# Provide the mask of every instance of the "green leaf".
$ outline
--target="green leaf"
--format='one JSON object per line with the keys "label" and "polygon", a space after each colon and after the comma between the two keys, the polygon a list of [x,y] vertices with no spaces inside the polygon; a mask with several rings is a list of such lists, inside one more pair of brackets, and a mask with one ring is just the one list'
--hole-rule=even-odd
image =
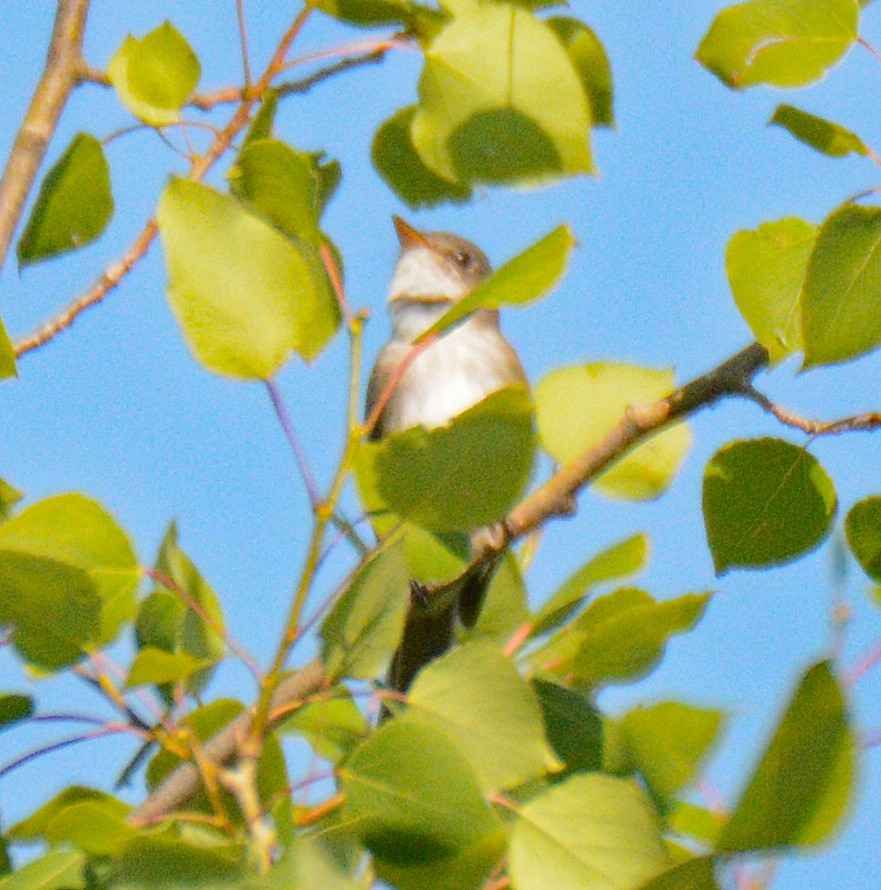
{"label": "green leaf", "polygon": [[773,362],[802,349],[801,332],[802,295],[808,262],[816,240],[817,226],[796,218],[787,218],[762,225],[756,230],[741,230],[730,240],[726,253],[726,265],[730,285],[737,306],[756,338],[769,352]]}
{"label": "green leaf", "polygon": [[8,832],[8,837],[13,841],[26,843],[46,839],[49,828],[54,819],[68,809],[86,802],[98,804],[107,812],[112,812],[122,818],[130,811],[130,807],[117,799],[99,790],[77,785],[71,785],[41,807],[29,817],[12,826]]}
{"label": "green leaf", "polygon": [[573,679],[583,689],[614,682],[629,682],[647,674],[663,657],[667,642],[671,636],[690,630],[703,615],[711,594],[689,594],[673,600],[656,602],[650,598],[633,600],[629,591],[623,590],[597,600],[577,619],[575,629],[582,640],[572,662]]}
{"label": "green leaf", "polygon": [[122,855],[113,865],[110,885],[127,890],[146,890],[150,888],[204,888],[241,887],[241,880],[249,874],[241,847],[236,845],[213,845],[189,843],[167,836],[141,834],[129,843]]}
{"label": "green leaf", "polygon": [[[161,665],[157,654],[152,654],[144,666],[151,673],[171,671],[167,679],[152,681],[161,684],[187,679],[186,690],[191,695],[201,694],[213,675],[212,665],[222,660],[226,652],[226,644],[223,636],[224,622],[221,604],[212,588],[179,545],[176,523],[172,522],[163,539],[155,562],[155,590],[141,602],[136,624],[137,643],[141,649],[161,650],[173,656],[182,655],[182,659],[167,660]],[[161,692],[169,704],[174,701],[173,688],[164,687]]]}
{"label": "green leaf", "polygon": [[595,772],[602,769],[603,759],[603,721],[599,712],[587,697],[550,681],[534,678],[531,682],[541,708],[548,740],[556,755],[564,764],[566,773],[577,772]]}
{"label": "green leaf", "polygon": [[243,149],[230,176],[231,185],[236,195],[258,214],[289,238],[307,263],[316,297],[315,311],[309,330],[314,350],[308,357],[314,357],[333,336],[340,324],[339,305],[320,255],[322,236],[319,227],[320,214],[335,185],[324,176],[335,168],[332,163],[320,168],[317,155],[297,151],[281,141],[267,138],[253,141]]}
{"label": "green leaf", "polygon": [[318,216],[318,173],[312,155],[297,151],[279,140],[266,138],[253,141],[241,151],[230,179],[236,195],[245,200],[259,213],[290,238],[305,240],[317,248],[320,243]]}
{"label": "green leaf", "polygon": [[563,224],[505,264],[464,298],[454,305],[436,322],[417,338],[416,342],[421,342],[429,336],[443,331],[478,309],[497,309],[506,305],[522,305],[531,302],[548,293],[558,282],[563,275],[575,240],[571,229]]}
{"label": "green leaf", "polygon": [[321,626],[322,658],[329,679],[345,677],[370,678],[378,676],[386,666],[400,639],[410,594],[409,579],[402,544],[397,540],[382,547],[360,566],[350,584]]}
{"label": "green leaf", "polygon": [[718,849],[724,853],[813,845],[827,839],[841,820],[851,796],[856,764],[855,740],[849,726],[843,691],[833,674],[829,663],[824,661],[813,666],[803,677],[778,726],[718,842]]}
{"label": "green leaf", "polygon": [[31,697],[23,694],[3,693],[0,696],[0,729],[4,729],[30,717],[34,712],[34,703]]}
{"label": "green leaf", "polygon": [[309,4],[330,16],[359,26],[381,26],[391,24],[400,24],[406,26],[414,19],[414,5],[406,0],[309,0]]}
{"label": "green leaf", "polygon": [[703,495],[703,511],[708,540],[717,574],[721,574],[733,567],[763,567],[788,562],[817,547],[829,531],[836,508],[836,497],[833,484],[817,460],[804,449],[781,440],[766,438],[733,442],[719,450],[708,463],[704,476]]}
{"label": "green leaf", "polygon": [[114,639],[122,623],[132,618],[135,610],[135,591],[141,572],[127,536],[100,504],[81,495],[69,494],[48,498],[28,508],[0,526],[0,622],[14,625],[13,639],[20,653],[33,664],[52,671],[80,659],[85,648],[97,647]]}
{"label": "green leaf", "polygon": [[700,764],[718,735],[723,723],[723,715],[721,711],[702,709],[677,702],[664,702],[648,707],[639,707],[624,716],[621,725],[628,749],[628,758],[642,776],[654,798],[669,806],[674,795],[693,782]]}
{"label": "green leaf", "polygon": [[719,11],[697,51],[697,60],[730,87],[738,89],[762,83],[782,87],[803,86],[821,78],[829,68],[839,61],[857,38],[860,11],[856,0],[825,0],[819,3],[814,0],[752,0]]}
{"label": "green leaf", "polygon": [[548,747],[540,708],[532,690],[513,665],[497,648],[487,643],[476,642],[459,647],[428,664],[416,677],[408,693],[408,715],[433,731],[447,735],[458,743],[472,767],[484,792],[489,794],[516,786],[560,768],[560,764]]}
{"label": "green leaf", "polygon": [[[16,359],[14,346],[5,329],[2,319],[0,319],[0,379],[17,376]],[[0,509],[0,519],[4,518]],[[0,501],[2,501],[2,496],[0,496]]]}
{"label": "green leaf", "polygon": [[[537,420],[543,446],[556,461],[564,465],[589,448],[596,446],[621,422],[628,406],[653,402],[667,396],[674,388],[673,370],[658,371],[624,364],[603,362],[563,368],[546,376],[535,389]],[[691,444],[691,435],[688,425],[681,423],[659,434],[620,460],[594,482],[594,488],[607,496],[631,500],[643,500],[658,497],[671,483]]]}
{"label": "green leaf", "polygon": [[533,798],[519,810],[511,836],[509,865],[512,884],[520,890],[546,890],[553,887],[569,890],[610,890],[636,886],[656,875],[670,864],[659,829],[656,815],[645,795],[633,782],[596,773],[588,775],[576,775]]}
{"label": "green leaf", "polygon": [[323,268],[316,267],[313,254],[299,250],[295,244],[268,224],[247,211],[239,201],[195,182],[172,178],[160,199],[157,216],[164,247],[169,280],[168,299],[189,346],[202,366],[217,373],[241,379],[268,379],[283,366],[293,351],[311,360],[327,342],[328,331]]}
{"label": "green leaf", "polygon": [[869,154],[867,147],[857,135],[842,126],[787,104],[781,104],[777,108],[769,123],[782,127],[798,140],[822,153],[832,157],[843,157],[852,152],[864,156]]}
{"label": "green leaf", "polygon": [[204,667],[206,663],[196,659],[185,652],[173,653],[158,649],[148,647],[142,649],[136,657],[130,669],[126,684],[130,688],[147,684],[161,684],[182,682]]}
{"label": "green leaf", "polygon": [[862,500],[853,506],[846,517],[845,526],[848,545],[867,575],[876,581],[881,581],[881,496],[875,496]]}
{"label": "green leaf", "polygon": [[453,419],[449,425],[431,430],[419,427],[389,436],[378,442],[362,444],[359,471],[359,483],[369,509],[377,509],[376,495],[398,515],[438,531],[466,530],[498,521],[522,493],[532,469],[534,439],[531,401],[524,387],[509,387],[494,393]]}
{"label": "green leaf", "polygon": [[463,751],[445,735],[405,715],[386,722],[355,752],[341,774],[345,802],[343,816],[373,854],[377,875],[402,890],[478,890],[503,852],[505,838],[501,824],[484,799],[478,781]]}
{"label": "green leaf", "polygon": [[425,50],[426,62],[419,84],[419,104],[410,128],[413,144],[424,163],[444,179],[468,185],[480,183],[533,183],[593,171],[589,142],[590,108],[578,72],[556,33],[529,11],[517,5],[499,2],[464,5]]}
{"label": "green leaf", "polygon": [[2,479],[0,479],[0,522],[4,522],[11,517],[11,508],[23,498],[23,493],[19,491]]}
{"label": "green leaf", "polygon": [[17,871],[0,880],[0,890],[82,890],[87,886],[84,871],[87,863],[85,855],[79,851],[56,851],[48,854],[26,865]]}
{"label": "green leaf", "polygon": [[328,697],[305,703],[284,720],[277,732],[296,734],[306,739],[318,755],[336,764],[349,755],[367,734],[368,726],[366,718],[356,705],[344,686],[326,693]]}
{"label": "green leaf", "polygon": [[719,890],[719,885],[715,878],[715,859],[709,856],[691,858],[676,865],[644,884],[640,886],[639,890]]}
{"label": "green leaf", "polygon": [[17,257],[21,267],[77,249],[97,239],[105,229],[113,213],[113,200],[111,192],[109,168],[100,141],[87,133],[78,133],[60,158],[46,174],[26,227],[17,246]]}
{"label": "green leaf", "polygon": [[85,800],[63,808],[48,821],[45,830],[45,838],[52,846],[70,842],[92,856],[119,856],[126,844],[138,835],[138,830],[127,823],[126,819],[130,811],[129,807],[114,799],[109,798],[104,800]]}
{"label": "green leaf", "polygon": [[608,127],[614,126],[612,70],[605,49],[596,34],[586,25],[576,19],[565,17],[551,17],[544,22],[553,30],[566,48],[570,58],[580,78],[589,101],[592,125]]}
{"label": "green leaf", "polygon": [[140,40],[129,34],[108,65],[107,73],[120,101],[137,117],[149,125],[159,127],[177,123],[180,118],[180,110],[198,84],[201,68],[197,57],[185,39],[170,22],[166,22]]}
{"label": "green leaf", "polygon": [[402,109],[382,124],[375,134],[371,151],[372,161],[377,171],[391,189],[412,208],[431,207],[444,202],[462,203],[470,199],[472,191],[469,186],[449,181],[436,173],[423,162],[413,144],[411,136],[412,121],[416,111],[416,106],[409,106]]}
{"label": "green leaf", "polygon": [[364,881],[357,878],[358,864],[342,861],[333,848],[331,832],[309,835],[302,833],[296,834],[292,843],[288,845],[283,855],[266,876],[243,886],[241,890],[308,890],[313,887],[322,890],[364,890]]}
{"label": "green leaf", "polygon": [[683,801],[676,801],[666,816],[666,824],[671,832],[697,840],[707,847],[714,847],[726,818],[724,814]]}
{"label": "green leaf", "polygon": [[616,544],[592,558],[565,582],[542,607],[533,619],[531,636],[537,636],[560,625],[581,606],[586,598],[594,588],[606,582],[625,578],[642,570],[646,563],[649,547],[648,537],[641,533]]}
{"label": "green leaf", "polygon": [[242,144],[242,153],[254,142],[272,137],[279,96],[277,89],[271,88],[266,91],[259,107],[250,125]]}
{"label": "green leaf", "polygon": [[809,263],[802,302],[802,325],[806,367],[846,361],[876,348],[881,341],[881,207],[868,207],[846,204],[831,214],[822,225]]}

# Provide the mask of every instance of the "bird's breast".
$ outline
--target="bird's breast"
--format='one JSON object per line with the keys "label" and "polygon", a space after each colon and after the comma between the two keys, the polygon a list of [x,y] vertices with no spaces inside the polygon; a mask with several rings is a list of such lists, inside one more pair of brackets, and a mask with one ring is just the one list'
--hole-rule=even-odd
{"label": "bird's breast", "polygon": [[[402,376],[385,408],[382,423],[385,433],[399,431],[420,425],[430,428],[446,425],[453,417],[472,407],[492,393],[507,386],[526,383],[525,375],[516,355],[497,327],[477,323],[471,320],[438,339],[417,356]],[[410,350],[410,345],[393,341],[386,348],[385,362],[391,374]]]}

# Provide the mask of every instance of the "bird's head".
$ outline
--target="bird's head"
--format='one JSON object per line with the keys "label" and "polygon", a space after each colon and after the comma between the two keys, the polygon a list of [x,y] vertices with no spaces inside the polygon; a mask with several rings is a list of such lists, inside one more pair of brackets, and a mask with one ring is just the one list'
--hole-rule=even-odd
{"label": "bird's head", "polygon": [[478,284],[489,276],[492,270],[487,257],[476,245],[454,234],[443,232],[421,232],[396,215],[394,222],[401,249],[389,290],[389,299],[393,309],[396,301],[414,302],[426,304],[440,304],[445,309],[470,293]]}

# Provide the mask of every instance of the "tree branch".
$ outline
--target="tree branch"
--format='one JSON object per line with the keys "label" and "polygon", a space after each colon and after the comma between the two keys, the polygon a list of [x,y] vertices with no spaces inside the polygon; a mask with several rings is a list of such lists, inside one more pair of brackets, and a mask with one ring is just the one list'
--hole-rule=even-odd
{"label": "tree branch", "polygon": [[55,21],[43,72],[10,153],[0,185],[0,270],[4,264],[16,229],[46,150],[70,93],[77,82],[82,61],[82,43],[89,4],[89,0],[58,0]]}
{"label": "tree branch", "polygon": [[[98,303],[110,292],[146,253],[158,230],[156,220],[152,218],[147,221],[138,237],[119,261],[109,266],[90,288],[74,300],[57,316],[42,325],[30,334],[17,340],[14,345],[16,357],[42,346],[71,325],[81,312]],[[311,7],[305,6],[282,38],[266,70],[249,95],[244,99],[227,125],[215,138],[204,154],[194,160],[187,175],[194,181],[201,180],[215,162],[221,157],[237,134],[248,124],[251,109],[267,90],[275,76],[281,71],[286,53],[310,14]]]}
{"label": "tree branch", "polygon": [[[146,824],[159,821],[181,806],[197,792],[200,782],[198,768],[192,763],[188,762],[181,765],[166,778],[133,814],[132,821],[137,824]],[[319,661],[315,660],[281,682],[271,699],[268,726],[271,727],[289,714],[291,704],[305,699],[323,689],[326,683],[323,667]],[[210,740],[202,749],[205,757],[217,764],[228,764],[238,753],[239,746],[247,737],[254,712],[253,708],[244,712]]]}
{"label": "tree branch", "polygon": [[868,432],[881,429],[881,413],[869,412],[826,422],[799,416],[790,410],[775,403],[762,393],[751,387],[742,394],[785,425],[799,430],[813,437],[824,435],[837,435],[842,433],[859,431]]}
{"label": "tree branch", "polygon": [[[550,519],[565,513],[571,498],[607,467],[645,440],[678,420],[711,406],[724,397],[742,395],[750,388],[753,377],[769,363],[769,356],[765,348],[755,342],[721,365],[659,401],[647,406],[629,408],[620,422],[601,443],[588,449],[513,509],[503,524],[506,534],[493,537],[476,556],[467,572],[475,571],[506,547]],[[172,773],[134,814],[134,822],[141,824],[159,820],[184,804],[199,788],[198,771],[192,763],[185,763]],[[320,691],[327,683],[321,663],[317,659],[284,680],[271,698],[267,728],[271,728],[290,711],[290,706]],[[241,743],[245,741],[255,712],[252,707],[220,732],[204,748],[205,754],[219,764],[227,763],[237,755]],[[415,600],[410,609],[430,610],[432,604],[420,605]],[[431,593],[441,595],[442,589]]]}

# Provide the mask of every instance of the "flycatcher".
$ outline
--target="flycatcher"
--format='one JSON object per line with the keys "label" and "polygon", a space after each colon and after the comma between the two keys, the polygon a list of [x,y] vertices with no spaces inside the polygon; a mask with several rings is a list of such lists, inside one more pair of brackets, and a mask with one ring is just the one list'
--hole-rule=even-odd
{"label": "flycatcher", "polygon": [[[401,249],[387,297],[393,329],[389,340],[380,352],[368,383],[365,416],[370,417],[381,398],[387,398],[369,436],[373,440],[420,425],[430,429],[448,424],[450,420],[499,390],[512,385],[528,386],[527,379],[517,354],[500,331],[499,314],[497,310],[479,309],[420,352],[398,378],[390,394],[386,393],[402,362],[412,352],[414,340],[491,274],[491,265],[479,247],[452,233],[418,231],[399,217],[393,217]],[[416,672],[429,660],[447,650],[453,641],[457,612],[469,624],[476,622],[491,572],[482,572],[465,581],[457,604],[437,611],[415,602],[409,611],[402,641],[390,668],[389,685],[405,692]]]}

